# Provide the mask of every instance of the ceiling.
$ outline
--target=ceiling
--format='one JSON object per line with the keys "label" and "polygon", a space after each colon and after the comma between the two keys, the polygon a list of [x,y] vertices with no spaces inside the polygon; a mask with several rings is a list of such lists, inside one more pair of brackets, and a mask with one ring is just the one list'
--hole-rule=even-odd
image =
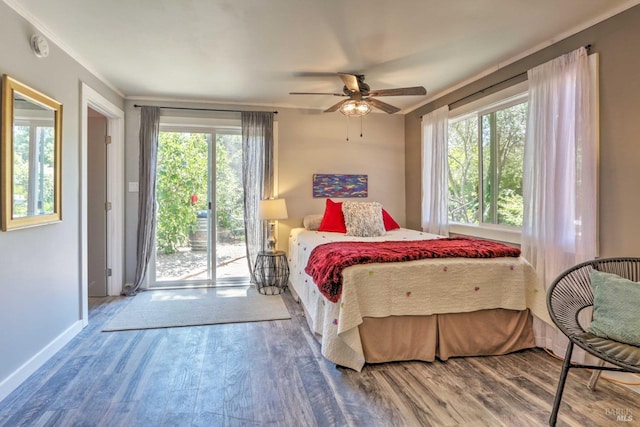
{"label": "ceiling", "polygon": [[338,101],[331,96],[289,95],[289,92],[340,92],[343,85],[336,72],[363,73],[372,90],[424,85],[428,96],[385,97],[384,101],[408,111],[464,81],[486,73],[636,4],[640,0],[454,0],[161,0],[3,0],[26,18],[43,34],[66,51],[113,88],[129,99],[173,99],[281,107],[326,109]]}

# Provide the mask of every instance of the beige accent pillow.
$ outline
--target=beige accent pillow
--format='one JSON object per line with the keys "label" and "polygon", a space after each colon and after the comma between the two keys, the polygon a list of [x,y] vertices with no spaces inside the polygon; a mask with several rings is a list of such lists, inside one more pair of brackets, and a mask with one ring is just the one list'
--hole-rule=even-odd
{"label": "beige accent pillow", "polygon": [[323,214],[312,214],[310,215],[306,215],[303,219],[303,225],[306,230],[318,230],[319,227],[323,218]]}
{"label": "beige accent pillow", "polygon": [[368,237],[383,236],[386,232],[382,216],[382,205],[377,202],[360,202],[344,201],[342,207],[347,231],[346,235],[362,237]]}

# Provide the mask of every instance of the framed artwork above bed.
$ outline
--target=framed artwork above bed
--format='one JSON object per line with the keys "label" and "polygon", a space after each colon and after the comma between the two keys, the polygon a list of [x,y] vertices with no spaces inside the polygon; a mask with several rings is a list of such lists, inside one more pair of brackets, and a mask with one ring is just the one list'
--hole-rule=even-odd
{"label": "framed artwork above bed", "polygon": [[364,198],[368,196],[368,175],[364,174],[313,174],[313,198],[326,198],[330,197],[339,198]]}

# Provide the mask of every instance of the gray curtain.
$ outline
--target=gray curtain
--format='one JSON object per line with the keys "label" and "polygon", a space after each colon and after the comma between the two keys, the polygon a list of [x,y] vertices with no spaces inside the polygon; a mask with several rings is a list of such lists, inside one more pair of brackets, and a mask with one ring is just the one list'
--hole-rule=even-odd
{"label": "gray curtain", "polygon": [[139,138],[139,180],[137,246],[136,270],[134,284],[125,286],[122,294],[129,296],[135,295],[145,281],[148,270],[149,261],[154,249],[154,241],[156,221],[156,172],[159,128],[160,108],[144,106],[141,110],[141,116]]}
{"label": "gray curtain", "polygon": [[242,132],[243,168],[244,202],[244,215],[247,259],[252,283],[256,282],[253,271],[253,264],[259,251],[264,250],[264,245],[268,235],[268,226],[258,218],[260,200],[273,196],[274,168],[274,153],[273,128],[274,112],[241,112]]}

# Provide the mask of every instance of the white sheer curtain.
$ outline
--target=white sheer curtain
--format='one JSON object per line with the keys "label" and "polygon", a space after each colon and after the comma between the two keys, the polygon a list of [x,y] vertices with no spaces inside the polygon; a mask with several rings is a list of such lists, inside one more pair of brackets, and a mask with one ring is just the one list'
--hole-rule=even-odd
{"label": "white sheer curtain", "polygon": [[422,228],[425,232],[448,236],[448,221],[448,164],[447,143],[449,106],[444,106],[423,116],[422,121]]}
{"label": "white sheer curtain", "polygon": [[[529,107],[524,159],[524,175],[523,179],[524,211],[522,238],[522,254],[534,267],[546,289],[562,271],[580,262],[595,258],[597,251],[597,150],[592,103],[596,95],[591,93],[591,79],[587,53],[584,47],[572,52],[529,70]],[[539,319],[534,319],[536,345],[551,349],[555,354],[564,355],[566,344],[563,335]],[[576,351],[578,359],[585,356]]]}

